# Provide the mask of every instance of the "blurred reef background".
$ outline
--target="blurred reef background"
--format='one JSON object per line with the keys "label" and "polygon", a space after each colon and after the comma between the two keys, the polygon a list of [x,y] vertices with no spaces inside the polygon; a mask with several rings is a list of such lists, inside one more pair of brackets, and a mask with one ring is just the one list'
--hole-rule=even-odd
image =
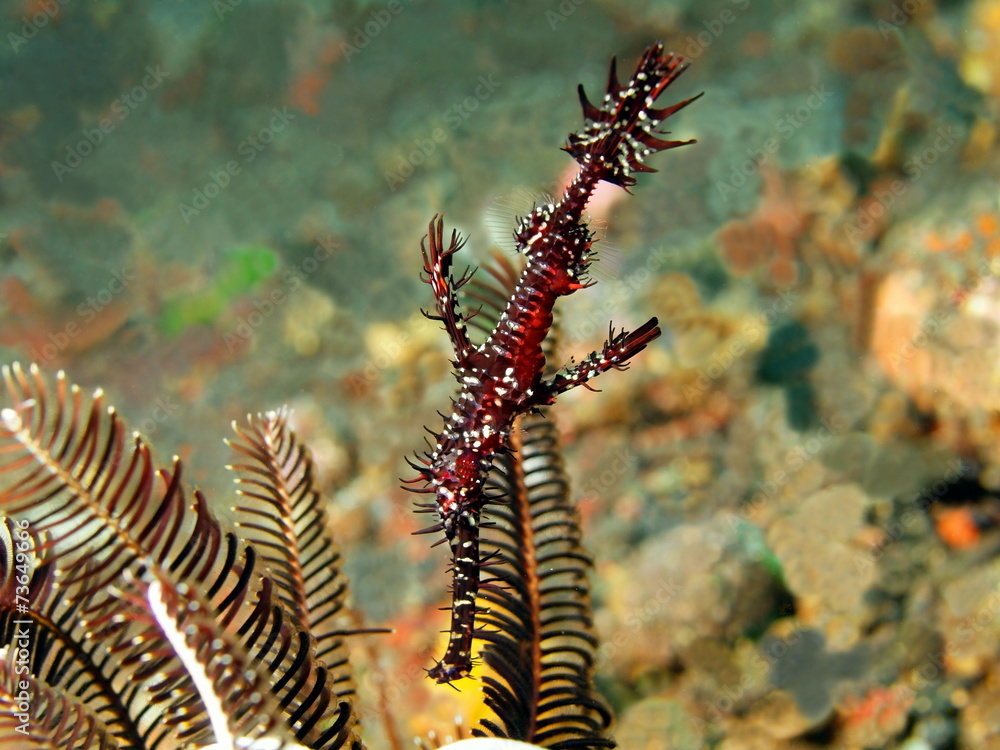
{"label": "blurred reef background", "polygon": [[32,361],[96,388],[157,446],[161,462],[176,452],[224,515],[233,492],[223,442],[231,420],[288,402],[320,466],[359,612],[396,633],[359,643],[361,708],[371,748],[391,723],[404,737],[476,718],[477,686],[437,690],[422,674],[443,647],[446,553],[409,534],[420,525],[396,479],[454,390],[446,335],[418,313],[431,294],[419,280],[421,236],[434,212],[471,237],[465,259],[477,264],[508,244],[514,217],[565,181],[572,162],[559,148],[581,121],[576,83],[599,97],[612,54],[623,71],[657,37],[693,63],[663,101],[707,93],[670,123],[676,136],[699,144],[659,155],[630,198],[614,190],[593,211],[605,248],[595,287],[563,304],[564,357],[599,347],[610,321],[630,328],[656,314],[667,332],[623,376],[605,375],[599,395],[573,392],[555,407],[594,565],[595,606],[602,639],[598,684],[618,711],[617,740],[624,749],[1000,748],[1000,157],[1000,3],[995,0],[634,0],[423,2],[419,0],[0,0],[0,362]]}

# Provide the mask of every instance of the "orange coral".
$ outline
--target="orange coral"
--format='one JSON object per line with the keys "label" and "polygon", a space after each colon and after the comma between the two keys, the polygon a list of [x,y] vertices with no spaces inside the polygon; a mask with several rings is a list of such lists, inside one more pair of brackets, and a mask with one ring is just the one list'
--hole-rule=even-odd
{"label": "orange coral", "polygon": [[848,746],[878,747],[887,745],[891,739],[903,731],[906,725],[909,712],[914,702],[914,691],[901,686],[887,688],[878,686],[862,696],[851,696],[844,700],[840,708],[845,733],[854,741]]}
{"label": "orange coral", "polygon": [[321,111],[321,95],[333,76],[333,68],[342,53],[339,39],[327,39],[321,45],[310,67],[302,71],[294,77],[289,86],[288,96],[290,104],[309,116],[318,116]]}
{"label": "orange coral", "polygon": [[986,256],[990,258],[1000,252],[1000,219],[997,214],[989,211],[981,211],[970,221],[954,226],[941,228],[936,227],[927,231],[924,240],[926,249],[933,253],[951,252],[957,254],[966,254],[978,247],[982,247]]}
{"label": "orange coral", "polygon": [[810,216],[800,207],[799,202],[790,192],[781,173],[764,162],[759,169],[764,185],[759,204],[753,213],[744,219],[731,221],[721,228],[717,236],[727,266],[737,276],[749,276],[761,268],[765,269],[771,281],[781,286],[793,285],[798,279],[798,245],[810,223]]}
{"label": "orange coral", "polygon": [[936,519],[936,530],[941,539],[952,548],[959,549],[965,549],[974,547],[978,544],[980,537],[980,530],[970,509],[966,508],[953,508],[941,512]]}

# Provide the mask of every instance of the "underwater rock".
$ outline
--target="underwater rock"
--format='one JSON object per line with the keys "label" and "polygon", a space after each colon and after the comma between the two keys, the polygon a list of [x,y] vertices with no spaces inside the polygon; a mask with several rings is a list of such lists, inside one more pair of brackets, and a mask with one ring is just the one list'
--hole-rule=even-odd
{"label": "underwater rock", "polygon": [[795,430],[802,431],[814,425],[817,419],[815,390],[808,377],[809,373],[818,363],[820,354],[819,349],[811,339],[808,329],[799,321],[790,321],[771,330],[765,347],[760,356],[757,371],[757,378],[765,383],[784,386],[786,399],[786,413],[789,425]]}
{"label": "underwater rock", "polygon": [[[769,575],[758,561],[759,552],[743,538],[730,513],[724,513],[700,523],[676,527],[643,543],[639,550],[619,568],[609,571],[612,580],[607,592],[609,607],[616,623],[602,639],[601,656],[612,657],[615,671],[621,674],[634,674],[668,664],[674,658],[685,660],[695,642],[712,637],[733,637],[770,610],[774,597],[768,595]],[[647,587],[641,591],[636,585],[623,585],[625,580],[648,581]],[[608,613],[604,613],[603,624],[608,627]],[[622,585],[614,584],[620,576]]]}
{"label": "underwater rock", "polygon": [[959,723],[959,737],[963,747],[976,748],[994,748],[1000,744],[1000,680],[995,673],[991,673],[987,678],[972,688],[965,698],[967,702],[960,716]]}
{"label": "underwater rock", "polygon": [[819,719],[804,716],[791,694],[777,689],[755,704],[748,716],[748,722],[766,733],[771,739],[774,748],[774,740],[785,740],[800,736],[822,724],[826,718],[826,714]]}
{"label": "underwater rock", "polygon": [[770,674],[771,683],[791,696],[803,716],[815,722],[821,722],[828,716],[833,707],[836,693],[841,683],[863,677],[869,667],[869,657],[866,649],[862,647],[843,652],[829,652],[822,633],[809,628],[802,628],[792,632],[786,640],[780,642],[767,638],[762,643],[762,652],[772,658]]}
{"label": "underwater rock", "polygon": [[619,747],[635,750],[658,750],[665,747],[674,748],[695,748],[703,746],[704,737],[697,721],[685,710],[685,706],[679,701],[666,698],[650,698],[632,705],[621,717],[614,737]]}
{"label": "underwater rock", "polygon": [[825,488],[809,496],[790,514],[774,522],[768,531],[767,542],[781,563],[786,585],[797,598],[797,608],[805,623],[821,629],[835,648],[848,648],[859,637],[867,612],[865,593],[876,582],[877,572],[872,565],[858,565],[863,556],[853,542],[863,525],[870,499],[857,484],[843,484]]}
{"label": "underwater rock", "polygon": [[1000,292],[997,260],[1000,249],[1000,223],[997,219],[995,185],[975,184],[965,190],[968,206],[959,213],[936,207],[891,229],[883,242],[886,267],[892,269],[883,275],[874,296],[869,349],[889,381],[911,399],[915,409],[933,421],[937,441],[962,453],[973,451],[989,465],[1000,464],[1000,446],[992,417],[1000,408],[1000,378],[996,362],[1000,361]]}
{"label": "underwater rock", "polygon": [[945,643],[944,650],[946,663],[950,672],[966,678],[975,678],[986,672],[996,656],[996,644],[1000,637],[1000,624],[996,616],[1000,603],[1000,560],[996,560],[976,569],[962,571],[952,580],[941,587],[943,605],[940,610],[940,624]]}
{"label": "underwater rock", "polygon": [[861,696],[851,697],[844,701],[839,710],[843,724],[842,735],[845,747],[881,748],[891,746],[892,741],[906,728],[914,701],[914,691],[907,686],[899,685],[887,687],[876,687]]}

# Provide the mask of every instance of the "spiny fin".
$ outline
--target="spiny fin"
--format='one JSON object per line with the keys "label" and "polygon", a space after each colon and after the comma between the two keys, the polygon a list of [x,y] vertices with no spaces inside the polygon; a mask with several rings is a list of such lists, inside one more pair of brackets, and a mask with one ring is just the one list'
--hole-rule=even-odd
{"label": "spiny fin", "polygon": [[682,57],[666,52],[662,43],[656,43],[646,50],[627,86],[622,86],[617,80],[616,63],[612,58],[606,95],[599,107],[589,101],[581,84],[578,89],[585,120],[584,129],[569,135],[564,151],[570,154],[586,169],[598,169],[599,178],[626,188],[636,183],[633,172],[656,172],[643,162],[649,155],[658,151],[688,144],[695,141],[666,140],[658,137],[667,133],[657,129],[662,121],[701,96],[700,94],[665,108],[653,107],[658,95],[688,67]]}

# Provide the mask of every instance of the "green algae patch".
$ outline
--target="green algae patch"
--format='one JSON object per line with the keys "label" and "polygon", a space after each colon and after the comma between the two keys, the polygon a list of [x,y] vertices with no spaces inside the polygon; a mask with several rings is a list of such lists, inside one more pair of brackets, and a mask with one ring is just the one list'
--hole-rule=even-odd
{"label": "green algae patch", "polygon": [[160,331],[169,336],[176,336],[191,326],[199,324],[212,326],[237,299],[254,291],[275,274],[279,266],[278,254],[268,246],[256,244],[231,246],[220,251],[214,268],[203,286],[198,291],[177,293],[165,300],[158,320]]}

